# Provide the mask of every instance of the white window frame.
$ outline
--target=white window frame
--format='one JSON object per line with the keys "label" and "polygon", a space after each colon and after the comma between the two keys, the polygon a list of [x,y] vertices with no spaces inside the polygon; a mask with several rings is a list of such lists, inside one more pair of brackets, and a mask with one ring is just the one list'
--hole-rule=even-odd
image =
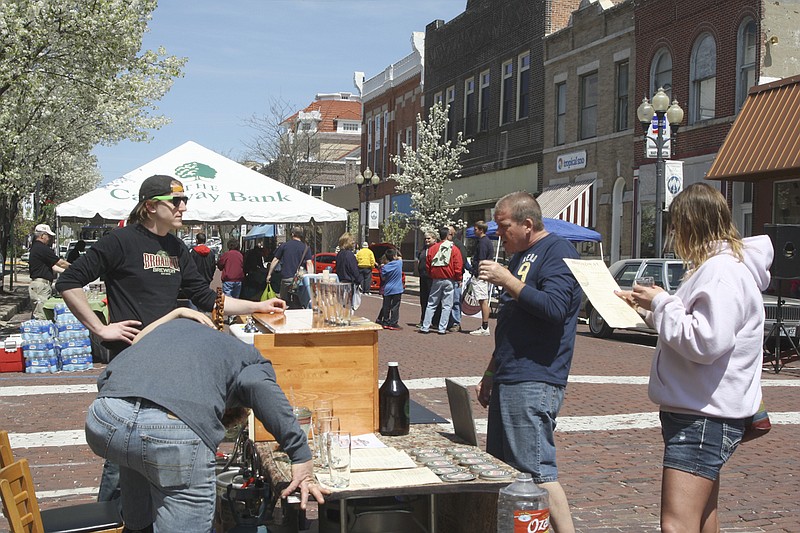
{"label": "white window frame", "polygon": [[692,49],[690,69],[690,103],[689,114],[690,124],[713,119],[716,115],[716,90],[717,68],[717,44],[712,34],[705,32],[696,39]]}
{"label": "white window frame", "polygon": [[[627,58],[615,64],[615,104],[614,127],[613,131],[618,132],[627,130],[629,126],[631,100],[630,99],[630,62]],[[623,81],[620,76],[620,69],[624,66],[626,70],[626,75]],[[624,88],[624,94],[620,93],[622,88]],[[624,124],[620,123],[624,119]]]}
{"label": "white window frame", "polygon": [[[564,80],[555,84],[554,90],[555,112],[554,137],[554,145],[559,146],[566,144],[566,126],[567,104],[567,82]],[[563,93],[561,90],[563,87]]]}
{"label": "white window frame", "polygon": [[[591,139],[597,137],[599,97],[599,75],[598,71],[593,71],[585,74],[580,77],[579,112],[579,123],[578,127],[579,135],[579,140]],[[590,136],[584,130],[586,119],[585,114],[591,112],[594,119],[594,129]],[[589,101],[587,96],[587,82],[590,78],[594,78],[595,91],[593,103]]]}
{"label": "white window frame", "polygon": [[[739,27],[737,41],[736,104],[735,108],[737,113],[740,110],[748,94],[750,88],[757,83],[756,61],[758,48],[758,26],[752,18],[748,17],[742,21]],[[747,30],[750,25],[753,25],[752,39],[752,43],[748,43],[748,34]],[[747,56],[749,48],[752,48],[752,60],[748,60]],[[751,81],[749,75],[752,72],[752,79]]]}
{"label": "white window frame", "polygon": [[[672,99],[672,82],[674,65],[673,64],[671,52],[666,48],[661,48],[655,54],[652,61],[650,71],[650,98],[656,93],[659,88],[663,88],[666,94]],[[667,58],[670,66],[668,70],[660,68]],[[667,71],[669,74],[669,79],[667,84],[665,79]]]}
{"label": "white window frame", "polygon": [[486,100],[489,101],[489,94],[491,79],[490,74],[490,70],[485,70],[480,73],[479,78],[478,108],[477,111],[477,132],[488,131],[488,119],[486,120],[487,124],[487,128],[482,128],[481,126],[484,119],[484,113],[488,114],[489,110],[488,103],[485,110],[483,109],[484,99],[484,88],[487,96]]}
{"label": "white window frame", "polygon": [[510,106],[511,102],[511,98],[508,98],[506,94],[509,87],[512,82],[513,78],[514,67],[513,60],[506,60],[501,65],[501,71],[502,75],[500,93],[500,107],[498,115],[499,125],[504,125],[510,123],[512,120],[512,114]]}
{"label": "white window frame", "polygon": [[383,121],[384,133],[383,144],[384,148],[386,148],[388,144],[389,132],[388,124],[389,120],[389,115],[388,111],[385,111],[383,115]]}
{"label": "white window frame", "polygon": [[[516,120],[526,119],[529,115],[530,97],[530,52],[526,52],[518,56],[518,69],[517,78],[516,101]],[[527,72],[528,85],[527,94],[527,105],[523,106],[521,102],[522,94],[522,75]],[[521,115],[524,110],[525,116]]]}
{"label": "white window frame", "polygon": [[367,119],[367,153],[371,153],[372,151],[373,128],[372,118],[371,117]]}
{"label": "white window frame", "polygon": [[375,124],[375,149],[376,151],[380,149],[381,129],[381,115],[380,113],[374,118]]}

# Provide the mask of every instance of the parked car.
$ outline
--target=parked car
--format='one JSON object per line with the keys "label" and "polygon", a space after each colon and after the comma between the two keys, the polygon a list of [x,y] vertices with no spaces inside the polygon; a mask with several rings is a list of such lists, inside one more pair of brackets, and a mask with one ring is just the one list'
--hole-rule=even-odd
{"label": "parked car", "polygon": [[[631,290],[634,279],[645,276],[652,276],[656,285],[661,287],[671,294],[676,291],[685,272],[684,263],[678,259],[646,258],[622,259],[609,267],[612,276],[622,290]],[[788,335],[796,338],[800,330],[800,300],[782,297],[782,319]],[[613,328],[609,327],[584,295],[584,299],[581,316],[587,319],[590,331],[595,337],[608,338],[613,332]],[[764,335],[768,335],[776,321],[777,313],[777,297],[768,292],[763,295],[765,314]],[[650,328],[631,328],[631,330],[655,334],[656,332]],[[774,344],[774,340],[767,339],[768,343]]]}
{"label": "parked car", "polygon": [[[315,272],[320,273],[324,270],[329,269],[335,273],[336,271],[336,253],[330,252],[321,252],[313,255]],[[392,243],[378,243],[370,245],[370,250],[372,250],[376,260],[379,264],[382,257],[389,248],[398,249]],[[373,292],[378,292],[381,285],[380,268],[373,268],[370,289]],[[405,287],[405,273],[402,273],[402,280]]]}
{"label": "parked car", "polygon": [[[72,241],[68,242],[66,254],[64,254],[64,258],[68,257],[72,251],[75,247],[78,241]],[[84,251],[80,254],[82,255],[91,248],[93,244],[97,242],[97,240],[85,240],[86,245]]]}
{"label": "parked car", "polygon": [[327,252],[322,252],[313,255],[313,260],[315,269],[315,273],[319,274],[328,268],[331,272],[335,272],[336,257],[337,253]]}

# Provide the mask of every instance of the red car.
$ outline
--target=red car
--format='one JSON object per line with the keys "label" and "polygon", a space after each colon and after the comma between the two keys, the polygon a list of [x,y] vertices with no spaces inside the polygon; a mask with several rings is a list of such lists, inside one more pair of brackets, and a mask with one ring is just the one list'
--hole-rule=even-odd
{"label": "red car", "polygon": [[[331,272],[336,272],[336,253],[330,252],[322,252],[314,255],[313,258],[315,266],[315,272],[320,273],[330,267]],[[372,250],[377,262],[380,264],[381,258],[389,248],[397,249],[392,243],[378,243],[370,245],[370,250]],[[381,284],[380,272],[379,268],[372,268],[372,278],[370,288],[371,292],[378,292],[380,288]],[[402,273],[402,280],[405,287],[405,273]]]}

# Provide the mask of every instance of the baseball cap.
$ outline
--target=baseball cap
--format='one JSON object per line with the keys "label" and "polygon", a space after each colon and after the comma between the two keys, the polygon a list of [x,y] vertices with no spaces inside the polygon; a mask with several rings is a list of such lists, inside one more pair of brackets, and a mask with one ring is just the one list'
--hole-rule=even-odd
{"label": "baseball cap", "polygon": [[362,247],[368,247],[369,245],[367,241],[365,241],[362,243]]}
{"label": "baseball cap", "polygon": [[184,193],[183,185],[177,184],[173,185],[177,180],[173,177],[165,175],[153,175],[144,180],[141,185],[139,191],[139,202],[141,202],[159,196],[170,195],[176,193]]}
{"label": "baseball cap", "polygon": [[48,224],[39,224],[35,226],[34,232],[37,233],[46,233],[52,236],[55,236],[55,233],[53,232]]}

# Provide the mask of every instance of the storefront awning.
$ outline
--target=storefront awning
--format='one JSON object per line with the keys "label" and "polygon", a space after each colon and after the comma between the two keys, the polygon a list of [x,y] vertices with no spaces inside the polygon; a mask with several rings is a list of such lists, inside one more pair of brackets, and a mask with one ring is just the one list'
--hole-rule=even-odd
{"label": "storefront awning", "polygon": [[797,178],[800,173],[800,135],[797,128],[800,123],[800,75],[751,88],[744,104],[706,176],[710,180],[755,181],[769,179]]}
{"label": "storefront awning", "polygon": [[585,227],[594,227],[593,194],[593,188],[594,180],[546,187],[537,198],[539,204],[542,210],[543,217],[565,220],[574,224]]}

